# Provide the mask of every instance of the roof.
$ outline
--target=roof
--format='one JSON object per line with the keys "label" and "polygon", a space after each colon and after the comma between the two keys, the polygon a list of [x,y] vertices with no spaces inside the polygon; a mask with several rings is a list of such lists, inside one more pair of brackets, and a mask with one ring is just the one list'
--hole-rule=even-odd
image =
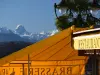
{"label": "roof", "polygon": [[[54,61],[59,60],[59,61],[74,60],[87,60],[87,57],[83,56],[78,56],[78,51],[73,49],[71,46],[71,32],[72,32],[71,28],[69,28],[67,29],[62,31],[58,33],[53,36],[50,36],[50,37],[40,41],[36,43],[25,48],[11,54],[5,57],[0,59],[0,65],[2,65],[9,62],[19,60],[28,60],[28,53],[30,56],[30,60],[37,61],[41,61],[39,60],[46,61]],[[82,28],[81,30],[83,30]]]}

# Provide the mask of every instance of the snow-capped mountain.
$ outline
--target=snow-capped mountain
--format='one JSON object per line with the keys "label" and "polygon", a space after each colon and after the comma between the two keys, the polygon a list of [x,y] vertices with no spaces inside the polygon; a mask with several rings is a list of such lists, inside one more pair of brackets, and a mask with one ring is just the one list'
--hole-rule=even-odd
{"label": "snow-capped mountain", "polygon": [[12,30],[8,29],[5,27],[0,27],[0,33],[2,33],[6,34],[11,33],[9,34],[13,33]]}
{"label": "snow-capped mountain", "polygon": [[29,32],[27,32],[23,25],[17,25],[15,32],[20,35],[29,35]]}
{"label": "snow-capped mountain", "polygon": [[0,42],[11,41],[19,41],[32,42],[36,42],[48,37],[53,35],[58,32],[58,30],[54,30],[49,32],[43,32],[45,31],[38,33],[31,33],[26,30],[23,25],[17,25],[16,29],[14,30],[16,31],[13,31],[5,27],[1,27],[0,30]]}

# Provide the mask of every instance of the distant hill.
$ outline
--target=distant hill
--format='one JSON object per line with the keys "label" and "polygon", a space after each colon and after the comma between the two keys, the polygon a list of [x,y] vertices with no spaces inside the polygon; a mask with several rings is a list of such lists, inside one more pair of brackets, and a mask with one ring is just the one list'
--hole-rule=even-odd
{"label": "distant hill", "polygon": [[1,58],[10,54],[19,50],[28,46],[32,44],[31,42],[27,42],[19,41],[13,41],[11,42],[0,42],[0,58]]}

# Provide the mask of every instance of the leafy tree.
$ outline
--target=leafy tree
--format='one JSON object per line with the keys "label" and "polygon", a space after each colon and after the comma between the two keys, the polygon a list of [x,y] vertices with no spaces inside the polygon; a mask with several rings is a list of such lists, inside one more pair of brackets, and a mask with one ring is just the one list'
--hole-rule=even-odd
{"label": "leafy tree", "polygon": [[[56,26],[59,30],[63,30],[73,25],[75,25],[77,27],[92,27],[90,26],[95,25],[100,22],[100,19],[99,19],[92,15],[91,11],[98,10],[99,10],[100,6],[99,3],[100,5],[100,0],[62,0],[57,6],[58,9],[62,8],[66,9],[66,13],[63,14],[56,19]],[[75,14],[76,12],[76,16]]]}

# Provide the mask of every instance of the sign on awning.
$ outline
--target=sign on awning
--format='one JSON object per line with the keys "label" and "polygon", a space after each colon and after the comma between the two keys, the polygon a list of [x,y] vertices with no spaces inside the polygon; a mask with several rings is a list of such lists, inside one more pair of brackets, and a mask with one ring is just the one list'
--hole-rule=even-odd
{"label": "sign on awning", "polygon": [[98,29],[83,30],[85,31],[75,32],[73,34],[73,39],[72,37],[73,40],[72,45],[75,50],[78,50],[78,54],[79,56],[83,56],[87,55],[85,56],[90,55],[100,55],[100,28],[97,28]]}
{"label": "sign on awning", "polygon": [[73,33],[73,46],[75,50],[92,50],[97,49],[95,50],[100,49],[100,33],[99,34],[96,32],[100,32],[100,29],[100,28],[96,28],[98,29],[94,29],[82,31]]}
{"label": "sign on awning", "polygon": [[[83,60],[70,60],[72,61],[68,60],[70,61],[31,61],[31,64],[29,69],[30,71],[30,75],[79,75],[77,74],[83,75],[85,72],[85,62],[87,61]],[[28,62],[26,61],[22,61],[24,62],[25,62],[24,67],[20,64],[19,63],[19,62],[23,62],[21,61],[11,61],[13,62],[9,64],[9,63],[5,65],[7,66],[0,66],[0,75],[15,75],[13,74],[18,75],[28,75],[28,64],[25,64]]]}
{"label": "sign on awning", "polygon": [[89,50],[100,49],[100,34],[95,34],[91,35],[81,36],[75,37],[73,38],[74,42],[73,41],[74,45],[74,49],[77,50]]}

